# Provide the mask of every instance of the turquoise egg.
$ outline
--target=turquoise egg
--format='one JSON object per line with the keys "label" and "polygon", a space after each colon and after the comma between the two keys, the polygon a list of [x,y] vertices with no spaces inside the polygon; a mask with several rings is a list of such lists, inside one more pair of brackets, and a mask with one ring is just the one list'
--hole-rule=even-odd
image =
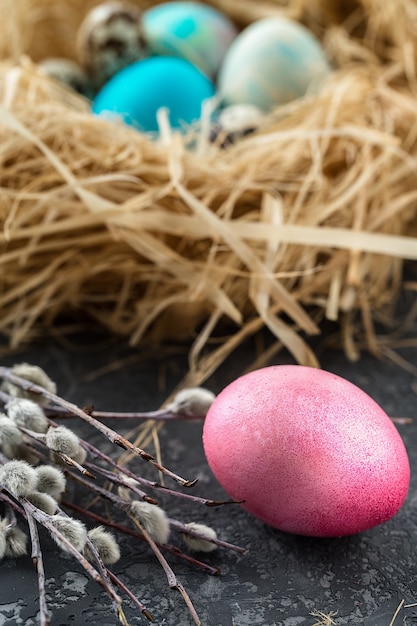
{"label": "turquoise egg", "polygon": [[278,105],[284,104],[303,96],[308,92],[316,92],[325,77],[332,71],[321,44],[310,31],[298,22],[281,17],[263,19],[253,23],[240,33],[228,49],[218,76],[218,94],[225,104],[252,104],[266,111]]}
{"label": "turquoise egg", "polygon": [[150,53],[156,55],[169,55],[181,57],[191,62],[211,77],[215,76],[227,50],[237,34],[237,29],[226,15],[214,8],[199,2],[167,2],[151,8],[144,12],[142,16],[143,29]]}
{"label": "turquoise egg", "polygon": [[126,67],[113,76],[98,93],[92,104],[92,112],[108,118],[118,118],[142,131],[158,131],[156,113],[162,107],[168,108],[170,125],[174,128],[181,128],[199,119],[203,102],[214,95],[215,87],[211,80],[189,62],[175,57],[154,57],[138,61]]}

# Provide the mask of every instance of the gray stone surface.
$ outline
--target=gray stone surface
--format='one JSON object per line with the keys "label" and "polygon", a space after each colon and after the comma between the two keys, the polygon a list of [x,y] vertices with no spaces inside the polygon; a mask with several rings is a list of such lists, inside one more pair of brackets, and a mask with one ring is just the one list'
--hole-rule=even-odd
{"label": "gray stone surface", "polygon": [[[312,626],[320,620],[312,614],[317,611],[332,615],[336,625],[390,626],[397,607],[404,599],[404,604],[395,621],[395,626],[417,624],[417,606],[408,606],[417,602],[417,566],[416,551],[417,529],[417,420],[412,423],[398,426],[409,453],[412,471],[411,489],[405,505],[395,518],[383,525],[356,536],[334,539],[314,539],[282,533],[259,522],[238,506],[208,508],[167,496],[160,500],[170,516],[185,522],[192,520],[207,522],[217,529],[220,538],[243,546],[250,551],[243,556],[221,549],[205,557],[206,562],[221,568],[220,576],[212,576],[167,554],[170,564],[188,591],[204,626]],[[164,357],[137,354],[117,345],[114,340],[106,343],[97,337],[91,347],[79,342],[76,350],[68,350],[50,337],[24,353],[2,359],[3,365],[27,360],[43,367],[57,380],[61,396],[83,405],[93,404],[98,409],[130,410],[155,409],[170,392],[186,370],[184,351]],[[44,532],[40,533],[44,548],[48,603],[53,613],[51,626],[113,626],[117,623],[106,595],[84,572],[70,556],[62,554]],[[113,569],[152,612],[157,624],[168,626],[191,626],[193,622],[180,596],[168,588],[165,575],[145,543],[121,535],[122,557]],[[395,364],[364,354],[358,363],[350,363],[339,351],[326,351],[321,354],[321,366],[356,383],[376,399],[391,416],[416,418],[416,378]],[[186,477],[200,479],[193,492],[208,498],[221,498],[225,496],[206,464],[201,443],[202,423],[168,423],[161,431],[160,440],[165,464]],[[30,557],[17,560],[4,559],[0,565],[0,626],[34,626],[38,623],[37,580]],[[221,368],[206,385],[217,392],[241,372],[253,358],[255,347],[251,345],[244,348]],[[77,423],[73,426],[94,443],[111,450],[101,436]],[[131,625],[146,624],[147,620],[126,601],[126,614]],[[156,478],[150,467],[142,461],[135,461],[134,469],[146,476]],[[89,496],[77,488],[67,496],[87,504]],[[402,355],[417,366],[416,350],[403,350]],[[115,363],[122,358],[113,372],[100,374],[101,368]],[[283,354],[273,362],[291,361]],[[173,535],[172,542],[181,546],[180,538]],[[119,428],[126,433],[130,426],[122,423]]]}

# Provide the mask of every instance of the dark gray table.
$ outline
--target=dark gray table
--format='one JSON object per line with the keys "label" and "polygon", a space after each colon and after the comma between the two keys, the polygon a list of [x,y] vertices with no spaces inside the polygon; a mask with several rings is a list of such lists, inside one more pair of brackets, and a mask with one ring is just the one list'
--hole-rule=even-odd
{"label": "dark gray table", "polygon": [[[207,508],[173,498],[163,498],[163,505],[171,516],[186,522],[192,519],[209,523],[217,529],[220,538],[248,548],[249,553],[243,556],[221,549],[206,557],[207,562],[221,568],[221,576],[212,576],[168,555],[169,562],[189,592],[204,626],[312,626],[321,620],[311,614],[317,610],[334,617],[323,624],[378,626],[417,625],[417,606],[408,606],[417,602],[417,421],[398,426],[409,453],[412,472],[411,488],[405,505],[395,518],[383,525],[356,536],[339,539],[313,539],[285,534],[266,526],[250,516],[238,506]],[[81,405],[93,404],[97,409],[132,410],[157,408],[186,371],[186,349],[180,349],[165,356],[151,356],[128,350],[121,340],[91,335],[91,346],[79,338],[76,350],[69,349],[51,337],[46,337],[26,351],[2,359],[3,365],[25,360],[40,365],[56,379],[62,396]],[[49,604],[53,612],[52,626],[112,626],[117,624],[107,597],[70,556],[63,556],[42,532]],[[326,350],[320,354],[322,367],[341,375],[360,386],[380,403],[389,415],[415,418],[416,400],[416,377],[399,366],[364,353],[358,363],[349,363],[342,352]],[[193,623],[180,596],[168,588],[164,574],[146,544],[121,535],[122,558],[113,568],[152,612],[158,625],[187,626]],[[165,424],[160,436],[164,464],[189,478],[200,478],[194,493],[211,498],[221,498],[225,495],[214,479],[205,461],[201,443],[202,424],[198,422]],[[4,560],[0,565],[0,626],[34,626],[37,622],[37,580],[31,561],[29,557],[16,560]],[[253,358],[254,344],[243,346],[205,385],[216,393],[240,373]],[[132,625],[149,623],[126,601],[126,613]],[[401,355],[417,367],[416,349],[403,349]],[[150,468],[138,460],[134,469],[150,476]],[[100,374],[100,369],[120,359],[115,371]],[[273,362],[292,362],[287,355],[281,354]],[[100,435],[92,434],[93,443],[104,442]],[[394,613],[402,600],[403,605],[394,622]]]}

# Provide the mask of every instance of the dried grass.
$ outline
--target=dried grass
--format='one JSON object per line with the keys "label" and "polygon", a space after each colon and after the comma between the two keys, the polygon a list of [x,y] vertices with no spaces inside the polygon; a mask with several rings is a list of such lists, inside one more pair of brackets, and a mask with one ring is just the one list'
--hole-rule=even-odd
{"label": "dried grass", "polygon": [[336,614],[335,612],[331,612],[327,614],[321,611],[316,610],[311,613],[312,616],[318,618],[318,619],[314,624],[313,626],[336,626],[337,622],[333,620],[333,618]]}
{"label": "dried grass", "polygon": [[[191,369],[204,378],[244,339],[266,325],[301,364],[318,364],[304,336],[319,333],[321,317],[340,321],[344,345],[351,358],[356,357],[353,317],[359,310],[370,348],[374,347],[373,313],[390,309],[401,287],[404,260],[417,259],[416,218],[417,195],[416,6],[413,0],[361,1],[298,0],[253,2],[249,0],[219,0],[211,3],[225,10],[242,25],[262,16],[285,13],[303,21],[322,39],[337,69],[320,95],[274,110],[257,133],[224,150],[200,138],[194,151],[187,148],[190,139],[171,132],[162,116],[160,140],[154,141],[127,127],[117,126],[90,115],[87,102],[52,83],[37,71],[34,61],[49,55],[74,56],[74,35],[85,12],[96,3],[77,0],[0,0],[0,8],[9,18],[2,24],[0,80],[0,253],[0,330],[15,348],[41,328],[51,326],[61,313],[83,311],[132,343],[195,338],[190,355]],[[203,349],[220,326],[230,332],[230,339],[202,361]]]}

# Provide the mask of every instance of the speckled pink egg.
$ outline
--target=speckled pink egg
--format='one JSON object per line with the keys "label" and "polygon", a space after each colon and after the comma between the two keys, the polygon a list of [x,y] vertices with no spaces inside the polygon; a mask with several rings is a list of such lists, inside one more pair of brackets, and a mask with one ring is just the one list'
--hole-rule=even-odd
{"label": "speckled pink egg", "polygon": [[362,390],[345,379],[324,370],[294,365],[282,365],[263,368],[240,377],[225,388],[217,397],[210,408],[204,424],[203,443],[208,462],[219,483],[233,499],[244,500],[243,507],[265,523],[283,531],[318,537],[331,537],[355,534],[385,522],[398,512],[406,497],[409,485],[410,471],[406,449],[396,427],[378,404]]}

